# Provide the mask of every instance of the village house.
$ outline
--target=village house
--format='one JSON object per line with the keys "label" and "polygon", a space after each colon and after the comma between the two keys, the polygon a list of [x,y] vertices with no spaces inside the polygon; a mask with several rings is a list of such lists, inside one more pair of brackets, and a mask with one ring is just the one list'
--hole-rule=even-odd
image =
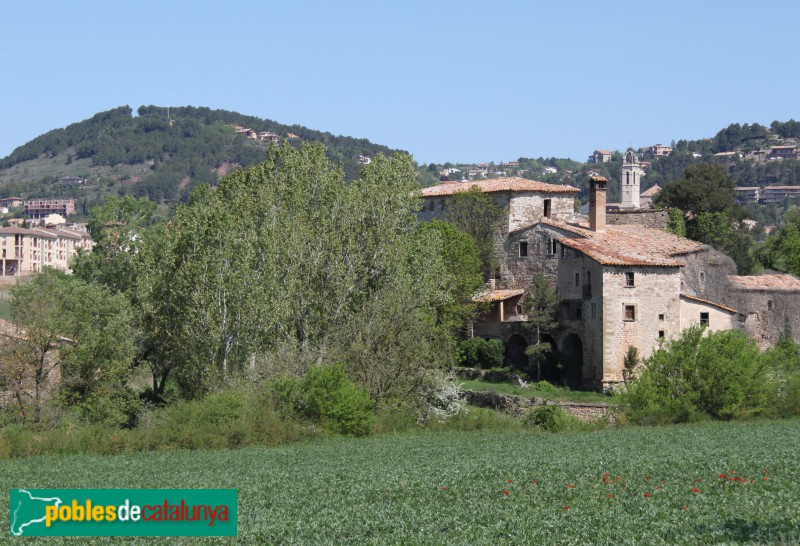
{"label": "village house", "polygon": [[760,196],[765,203],[779,203],[784,201],[788,198],[796,198],[800,197],[800,186],[766,186]]}
{"label": "village house", "polygon": [[25,214],[34,219],[40,219],[50,214],[59,214],[63,216],[71,215],[75,213],[75,199],[29,199],[24,202]]}
{"label": "village house", "polygon": [[8,197],[6,198],[0,198],[0,206],[11,208],[21,207],[25,201],[20,197]]}
{"label": "village house", "polygon": [[[545,274],[558,294],[558,329],[543,338],[559,352],[560,370],[553,361],[543,367],[541,377],[579,388],[607,389],[622,381],[623,360],[630,347],[635,347],[644,359],[659,347],[661,340],[678,338],[683,330],[698,323],[713,331],[738,328],[747,332],[763,344],[772,343],[786,330],[800,334],[800,314],[788,311],[800,308],[800,280],[785,275],[737,276],[733,260],[709,246],[662,230],[667,212],[633,208],[614,213],[606,207],[607,179],[594,176],[590,181],[588,223],[577,222],[573,210],[577,188],[516,178],[502,178],[473,182],[447,182],[422,190],[423,208],[418,217],[423,220],[446,217],[449,201],[454,195],[474,187],[490,195],[505,214],[496,246],[502,265],[476,300],[491,303],[489,311],[471,325],[474,336],[502,339],[506,344],[506,361],[511,364],[525,364],[525,347],[536,341],[525,327],[523,300],[534,274]],[[626,158],[631,187],[638,182],[635,157]],[[637,198],[631,195],[624,203],[634,205]]]}
{"label": "village house", "polygon": [[613,153],[609,150],[595,150],[591,156],[587,159],[587,163],[606,163],[612,160]]}
{"label": "village house", "polygon": [[0,228],[0,277],[9,277],[28,276],[42,271],[43,267],[47,266],[64,271],[69,272],[69,260],[81,249],[89,250],[94,246],[88,233],[59,227],[54,229],[12,227]]}

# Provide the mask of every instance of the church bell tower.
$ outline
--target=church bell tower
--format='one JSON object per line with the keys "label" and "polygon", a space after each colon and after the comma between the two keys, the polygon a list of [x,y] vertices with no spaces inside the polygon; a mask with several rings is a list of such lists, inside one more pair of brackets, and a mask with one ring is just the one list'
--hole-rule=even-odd
{"label": "church bell tower", "polygon": [[632,150],[628,150],[625,155],[622,168],[620,184],[621,192],[621,208],[633,208],[638,209],[640,206],[640,181],[643,170],[638,160],[637,154]]}

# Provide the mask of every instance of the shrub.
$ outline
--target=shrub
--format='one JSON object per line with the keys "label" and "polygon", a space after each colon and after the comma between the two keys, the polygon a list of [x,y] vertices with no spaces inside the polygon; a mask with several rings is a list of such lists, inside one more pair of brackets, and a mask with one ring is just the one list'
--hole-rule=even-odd
{"label": "shrub", "polygon": [[763,359],[755,342],[740,331],[728,331],[705,334],[704,329],[698,326],[685,330],[680,338],[665,344],[645,361],[644,370],[638,380],[630,383],[620,398],[629,420],[634,423],[645,424],[674,423],[695,421],[707,416],[720,419],[729,419],[759,414],[767,407],[773,386],[767,375]]}
{"label": "shrub", "polygon": [[421,421],[426,422],[432,420],[438,420],[450,418],[466,412],[466,403],[461,396],[460,384],[436,372],[431,372],[424,383],[417,391],[420,406],[419,411]]}
{"label": "shrub", "polygon": [[369,397],[368,393],[349,378],[341,365],[313,367],[303,379],[292,378],[286,379],[276,385],[277,392],[295,413],[304,418],[320,423],[325,430],[343,435],[358,436],[368,435],[374,418],[374,401]]}
{"label": "shrub", "polygon": [[478,367],[486,369],[502,367],[505,355],[505,348],[503,342],[497,339],[485,339],[476,337],[461,342],[459,348],[461,353],[462,365],[469,367]]}
{"label": "shrub", "polygon": [[581,421],[575,417],[564,412],[560,407],[547,405],[537,407],[529,411],[526,418],[527,424],[535,426],[549,432],[571,432],[596,430],[605,426],[605,423],[589,423]]}
{"label": "shrub", "polygon": [[800,414],[800,347],[787,335],[780,340],[777,345],[764,353],[763,357],[770,378],[775,386],[772,403],[768,411],[770,415],[780,417],[787,417]]}

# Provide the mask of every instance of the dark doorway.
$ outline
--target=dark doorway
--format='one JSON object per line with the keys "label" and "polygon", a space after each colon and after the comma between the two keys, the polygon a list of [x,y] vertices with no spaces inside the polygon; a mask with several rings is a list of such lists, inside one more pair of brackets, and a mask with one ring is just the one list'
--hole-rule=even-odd
{"label": "dark doorway", "polygon": [[583,352],[582,343],[579,337],[574,334],[569,334],[562,343],[561,356],[561,363],[563,367],[561,374],[562,380],[569,388],[573,389],[582,388]]}
{"label": "dark doorway", "polygon": [[[546,334],[541,335],[541,343],[550,344],[550,351],[546,352],[544,357],[539,365],[538,376],[537,380],[545,380],[555,385],[561,384],[560,377],[560,372],[557,366],[559,359],[558,347],[554,339]],[[537,370],[533,369],[530,375],[536,379]]]}
{"label": "dark doorway", "polygon": [[507,339],[505,347],[505,363],[507,366],[511,366],[519,370],[525,370],[527,367],[528,359],[525,350],[528,345],[524,337],[518,334],[513,334]]}

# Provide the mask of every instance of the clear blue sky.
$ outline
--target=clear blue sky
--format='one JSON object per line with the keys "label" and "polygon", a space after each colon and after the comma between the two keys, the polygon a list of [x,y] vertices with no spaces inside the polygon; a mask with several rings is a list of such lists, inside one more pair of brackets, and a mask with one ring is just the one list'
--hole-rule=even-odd
{"label": "clear blue sky", "polygon": [[596,148],[620,149],[669,142],[673,139],[709,137],[732,122],[762,123],[799,117],[800,77],[797,42],[800,1],[674,1],[670,2],[522,1],[263,1],[52,1],[3,2],[0,38],[0,157],[42,133],[120,105],[207,106],[356,137],[410,151],[419,162],[498,162],[524,157],[555,156],[583,160]]}

